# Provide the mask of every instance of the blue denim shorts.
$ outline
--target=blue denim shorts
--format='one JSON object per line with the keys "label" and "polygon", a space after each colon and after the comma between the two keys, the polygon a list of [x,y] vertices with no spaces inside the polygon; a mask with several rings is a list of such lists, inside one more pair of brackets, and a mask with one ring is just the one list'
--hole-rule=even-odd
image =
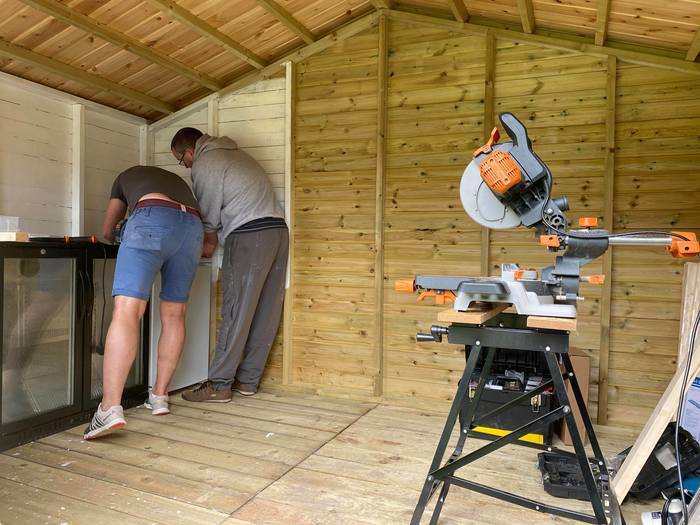
{"label": "blue denim shorts", "polygon": [[160,300],[183,303],[187,301],[201,255],[203,238],[203,227],[200,219],[189,213],[172,208],[153,206],[135,209],[129,218],[122,234],[122,241],[118,251],[112,294],[114,296],[121,295],[145,300],[149,299],[156,274],[160,270],[162,282]]}

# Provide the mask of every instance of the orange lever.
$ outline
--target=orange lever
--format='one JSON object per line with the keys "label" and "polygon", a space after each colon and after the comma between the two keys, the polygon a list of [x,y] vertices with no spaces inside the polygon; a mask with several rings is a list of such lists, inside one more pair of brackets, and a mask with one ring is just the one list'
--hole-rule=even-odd
{"label": "orange lever", "polygon": [[454,292],[447,290],[448,291],[432,290],[425,290],[419,294],[417,302],[422,302],[425,298],[430,297],[435,297],[435,304],[439,305],[443,305],[447,302],[454,302],[456,298]]}
{"label": "orange lever", "polygon": [[401,293],[414,293],[415,289],[414,279],[400,279],[395,281],[394,286],[395,291]]}
{"label": "orange lever", "polygon": [[581,281],[590,283],[591,284],[600,285],[604,284],[605,280],[605,275],[599,274],[601,275],[593,275],[581,278]]}
{"label": "orange lever", "polygon": [[497,127],[494,127],[491,132],[490,136],[487,142],[482,146],[477,149],[473,152],[473,158],[477,157],[480,153],[491,153],[493,144],[498,142],[500,138],[500,134]]}
{"label": "orange lever", "polygon": [[676,258],[688,258],[696,256],[700,253],[700,243],[698,242],[696,234],[692,232],[671,232],[686,238],[688,240],[684,240],[677,237],[673,237],[670,245],[666,247],[666,250],[671,253],[672,256]]}

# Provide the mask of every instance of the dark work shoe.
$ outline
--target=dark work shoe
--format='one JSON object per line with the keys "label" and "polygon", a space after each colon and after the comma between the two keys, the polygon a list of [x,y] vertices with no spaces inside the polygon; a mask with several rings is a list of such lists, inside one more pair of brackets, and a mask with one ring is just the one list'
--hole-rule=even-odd
{"label": "dark work shoe", "polygon": [[245,385],[235,381],[233,386],[233,390],[238,393],[244,396],[252,396],[256,394],[257,390],[253,387],[249,385]]}
{"label": "dark work shoe", "polygon": [[232,393],[229,387],[219,390],[216,389],[211,381],[206,381],[193,389],[182,393],[182,397],[184,400],[192,402],[201,402],[224,403],[232,401]]}

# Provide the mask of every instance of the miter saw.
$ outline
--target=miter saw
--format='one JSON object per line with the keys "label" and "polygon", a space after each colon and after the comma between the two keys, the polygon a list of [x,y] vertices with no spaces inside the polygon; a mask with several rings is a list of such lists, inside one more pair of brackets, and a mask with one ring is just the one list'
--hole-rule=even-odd
{"label": "miter saw", "polygon": [[421,291],[421,298],[433,295],[438,303],[454,302],[454,310],[465,311],[474,303],[511,303],[518,314],[570,318],[576,317],[576,303],[580,300],[579,287],[582,281],[602,285],[605,275],[581,277],[581,267],[599,257],[612,245],[663,245],[675,257],[692,257],[700,254],[700,246],[694,232],[639,231],[623,233],[611,233],[599,227],[596,218],[580,218],[578,229],[571,229],[565,213],[570,208],[566,197],[552,197],[553,178],[550,170],[534,151],[525,126],[511,113],[501,113],[498,118],[511,141],[499,143],[499,128],[494,128],[487,143],[475,151],[461,178],[460,196],[463,207],[472,220],[489,229],[510,229],[522,226],[534,229],[540,243],[550,251],[558,254],[553,265],[540,270],[522,269],[516,264],[502,265],[501,277],[419,276],[409,281],[397,281],[395,290],[407,292]]}

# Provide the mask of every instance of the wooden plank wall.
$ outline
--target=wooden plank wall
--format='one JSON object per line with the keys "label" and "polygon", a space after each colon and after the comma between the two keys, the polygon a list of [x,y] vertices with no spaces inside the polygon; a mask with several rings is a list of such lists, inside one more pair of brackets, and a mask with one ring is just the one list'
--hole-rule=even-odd
{"label": "wooden plank wall", "polygon": [[102,114],[87,108],[85,114],[85,233],[90,235],[94,234],[101,236],[103,219],[113,182],[117,175],[122,171],[132,166],[139,164],[140,154],[140,126]]}
{"label": "wooden plank wall", "polygon": [[374,282],[374,242],[377,109],[377,29],[340,42],[332,48],[307,60],[296,68],[296,93],[294,203],[295,234],[292,382],[321,387],[335,392],[371,395],[377,385],[378,373],[376,364]]}
{"label": "wooden plank wall", "polygon": [[[476,146],[480,145],[489,120],[484,108],[513,112],[526,122],[538,154],[548,163],[555,176],[554,194],[569,197],[571,220],[593,215],[603,222],[606,202],[615,228],[691,228],[700,224],[693,206],[698,177],[700,108],[697,82],[680,74],[609,61],[607,57],[582,54],[497,39],[493,67],[487,69],[485,38],[434,26],[411,27],[391,20],[389,27],[386,163],[383,238],[384,289],[382,305],[374,301],[374,214],[377,105],[377,30],[359,35],[299,64],[296,82],[295,256],[293,384],[322,391],[367,397],[379,390],[385,399],[414,405],[446,402],[452,397],[465,359],[459,348],[445,344],[417,345],[413,335],[429,327],[441,307],[414,303],[414,298],[395,294],[392,280],[420,273],[479,275],[485,261],[490,275],[498,274],[501,262],[517,262],[526,267],[542,267],[554,261],[528,231],[491,232],[489,239],[463,212],[458,195],[460,177]],[[592,357],[591,413],[612,425],[641,426],[675,368],[681,267],[659,249],[617,248],[612,255],[612,284],[607,288],[583,285],[578,332],[572,338],[573,349]],[[602,310],[612,312],[610,333],[604,336],[606,352],[602,386],[598,386]],[[383,312],[383,346],[372,345],[377,307]],[[601,259],[585,267],[585,274],[602,273]],[[495,68],[493,88],[485,89],[487,72]],[[377,352],[383,357],[384,368],[377,378]],[[601,387],[607,396],[599,410],[597,403]]]}
{"label": "wooden plank wall", "polygon": [[72,110],[70,104],[63,104],[51,99],[34,94],[8,84],[0,84],[0,129],[4,138],[0,151],[0,214],[23,218],[23,227],[31,233],[64,235],[70,233],[71,223]]}
{"label": "wooden plank wall", "polygon": [[387,159],[388,170],[385,206],[385,327],[384,350],[386,357],[384,397],[399,401],[446,401],[451,399],[464,365],[463,351],[455,345],[427,345],[415,343],[415,333],[429,328],[439,308],[428,304],[416,304],[414,296],[395,293],[392,284],[394,280],[420,273],[476,275],[480,273],[480,228],[463,213],[459,198],[459,179],[473,152],[482,143],[485,83],[485,42],[483,37],[456,35],[445,29],[428,27],[415,28],[390,22],[390,42]]}
{"label": "wooden plank wall", "polygon": [[[614,225],[616,229],[643,229],[658,228],[700,232],[700,212],[697,205],[700,186],[700,87],[696,77],[622,63],[618,65],[617,96]],[[636,426],[645,422],[676,368],[680,309],[682,263],[670,258],[659,249],[616,247],[613,252],[613,269],[609,407],[610,421]]]}
{"label": "wooden plank wall", "polygon": [[[71,235],[72,214],[73,140],[73,106],[81,100],[27,81],[3,78],[0,82],[0,126],[4,139],[0,151],[0,214],[22,218],[22,227],[34,235]],[[139,162],[139,128],[138,119],[84,101],[85,137],[84,161],[85,167],[84,225],[86,234],[101,233],[102,216],[114,176],[127,167]]]}

